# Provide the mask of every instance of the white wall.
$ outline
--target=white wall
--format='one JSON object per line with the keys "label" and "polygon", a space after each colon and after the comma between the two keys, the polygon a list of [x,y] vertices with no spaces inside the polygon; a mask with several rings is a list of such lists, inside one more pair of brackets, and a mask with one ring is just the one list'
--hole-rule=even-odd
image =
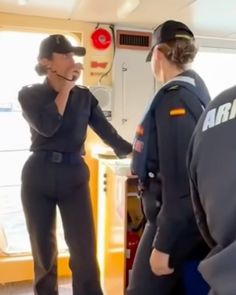
{"label": "white wall", "polygon": [[117,48],[115,55],[113,69],[113,111],[112,122],[120,134],[128,140],[132,141],[133,140],[136,128],[140,121],[151,98],[153,98],[155,86],[154,79],[151,70],[150,63],[146,63],[145,60],[147,55],[147,51],[140,50],[122,49]]}

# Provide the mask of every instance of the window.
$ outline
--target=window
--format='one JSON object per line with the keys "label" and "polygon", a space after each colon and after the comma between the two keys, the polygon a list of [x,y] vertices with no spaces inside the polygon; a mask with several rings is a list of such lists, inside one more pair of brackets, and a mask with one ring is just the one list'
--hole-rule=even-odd
{"label": "window", "polygon": [[236,51],[228,49],[200,48],[200,49],[195,59],[193,64],[193,68],[199,73],[204,80],[208,88],[211,95],[212,99],[221,92],[226,89],[236,84],[235,76],[236,60]]}
{"label": "window", "polygon": [[[44,77],[38,76],[34,69],[37,62],[38,47],[42,39],[49,34],[13,32],[0,32],[0,46],[1,50],[0,61],[0,79],[1,83],[0,106],[0,202],[0,252],[7,254],[27,253],[30,252],[30,246],[20,199],[21,169],[29,155],[30,135],[28,126],[22,116],[19,104],[17,100],[18,91],[25,85],[35,83],[39,83],[43,81]],[[63,232],[60,218],[58,218],[58,243],[59,251],[65,251],[67,248],[63,236]],[[70,35],[69,38],[74,46],[77,42]]]}

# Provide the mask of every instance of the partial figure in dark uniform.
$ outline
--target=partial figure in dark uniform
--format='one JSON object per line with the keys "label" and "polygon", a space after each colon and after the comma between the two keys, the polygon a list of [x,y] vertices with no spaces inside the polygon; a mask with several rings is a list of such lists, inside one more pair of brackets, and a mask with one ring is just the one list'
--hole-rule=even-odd
{"label": "partial figure in dark uniform", "polygon": [[203,236],[212,249],[208,256],[202,261],[199,267],[200,272],[211,287],[211,295],[236,295],[236,191],[236,175],[235,171],[236,165],[236,139],[235,135],[236,127],[236,85],[218,95],[209,105],[200,119],[193,136],[190,145],[188,157],[188,166],[191,183],[191,193],[195,211],[196,219]]}
{"label": "partial figure in dark uniform", "polygon": [[[154,30],[153,37],[153,45],[147,57],[147,61],[151,61],[152,70],[156,79],[164,83],[153,99],[137,131],[133,147],[132,173],[138,175],[140,187],[140,193],[144,211],[147,221],[136,255],[130,280],[127,291],[127,295],[184,295],[182,277],[184,262],[191,259],[201,259],[206,256],[209,249],[202,238],[196,224],[191,202],[189,184],[186,165],[186,155],[188,146],[192,133],[203,110],[210,100],[208,91],[203,81],[196,72],[186,67],[194,58],[197,51],[194,42],[194,35],[186,25],[180,22],[171,20],[163,23]],[[197,294],[193,287],[192,294]]]}
{"label": "partial figure in dark uniform", "polygon": [[56,207],[58,206],[61,214],[66,242],[68,246],[70,257],[69,265],[72,271],[73,289],[73,295],[102,295],[99,276],[99,271],[96,258],[96,248],[95,237],[89,190],[89,171],[83,157],[85,153],[84,144],[86,137],[87,127],[90,126],[114,151],[118,157],[124,157],[132,151],[132,145],[119,136],[116,131],[106,119],[95,98],[87,88],[76,86],[75,82],[79,76],[83,65],[74,62],[74,55],[85,56],[85,47],[73,47],[63,35],[51,35],[42,41],[39,51],[38,62],[36,69],[39,74],[47,75],[43,84],[36,84],[23,87],[19,93],[19,99],[24,116],[30,127],[32,144],[31,148],[32,154],[24,165],[22,173],[22,201],[31,243],[35,272],[34,295],[58,295],[57,278],[57,247],[55,234],[56,220]]}

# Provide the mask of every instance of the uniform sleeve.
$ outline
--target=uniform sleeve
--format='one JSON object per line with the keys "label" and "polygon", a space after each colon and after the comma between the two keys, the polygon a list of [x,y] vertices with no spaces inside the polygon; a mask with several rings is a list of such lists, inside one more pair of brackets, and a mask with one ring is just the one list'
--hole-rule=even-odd
{"label": "uniform sleeve", "polygon": [[54,100],[50,102],[47,102],[44,95],[40,89],[34,89],[34,86],[30,87],[24,87],[19,93],[18,99],[20,103],[22,110],[24,118],[26,119],[30,126],[32,128],[40,134],[46,137],[50,137],[54,135],[57,130],[58,130],[62,123],[62,116],[59,114]]}
{"label": "uniform sleeve", "polygon": [[96,98],[91,94],[92,96],[92,109],[90,119],[90,123],[89,121],[90,126],[103,141],[113,149],[116,155],[120,158],[122,158],[132,152],[132,145],[121,137],[117,132],[115,129],[109,122],[104,115],[100,107]]}
{"label": "uniform sleeve", "polygon": [[207,225],[206,215],[200,200],[199,192],[197,188],[197,184],[196,169],[194,163],[193,155],[194,139],[194,135],[193,135],[190,142],[189,147],[187,154],[187,170],[189,178],[190,184],[190,189],[192,202],[195,216],[198,227],[202,235],[209,247],[213,248],[214,247],[216,243],[215,242],[211,236]]}
{"label": "uniform sleeve", "polygon": [[155,114],[158,136],[158,141],[160,168],[160,173],[162,184],[162,206],[157,219],[158,230],[154,240],[153,246],[160,251],[167,253],[171,253],[176,241],[188,233],[190,224],[193,224],[193,211],[190,196],[190,191],[186,165],[186,155],[190,139],[196,124],[196,120],[186,107],[186,100],[193,97],[187,97],[183,90],[177,90],[166,93]]}

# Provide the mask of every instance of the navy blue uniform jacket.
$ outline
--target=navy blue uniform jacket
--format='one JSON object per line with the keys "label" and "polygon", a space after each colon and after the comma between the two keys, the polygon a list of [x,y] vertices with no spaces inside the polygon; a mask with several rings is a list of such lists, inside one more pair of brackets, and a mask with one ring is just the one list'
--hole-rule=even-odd
{"label": "navy blue uniform jacket", "polygon": [[194,217],[190,196],[190,191],[186,165],[186,156],[188,145],[194,129],[201,114],[204,108],[210,99],[208,91],[202,79],[192,70],[188,70],[167,83],[160,89],[154,98],[137,131],[133,146],[133,154],[132,169],[133,173],[138,175],[141,180],[145,184],[150,176],[159,180],[161,185],[161,209],[157,219],[158,230],[154,242],[154,247],[159,250],[166,253],[171,253],[177,240],[188,235],[193,235],[198,231]]}

